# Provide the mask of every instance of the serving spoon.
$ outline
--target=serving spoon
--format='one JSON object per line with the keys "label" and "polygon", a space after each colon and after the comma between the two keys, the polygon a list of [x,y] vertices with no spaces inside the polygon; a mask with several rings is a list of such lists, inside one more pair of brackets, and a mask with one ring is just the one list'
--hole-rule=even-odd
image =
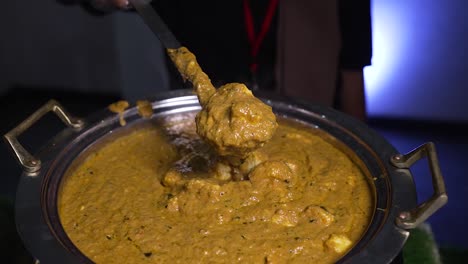
{"label": "serving spoon", "polygon": [[203,72],[194,54],[180,44],[168,27],[150,4],[152,0],[130,0],[131,3],[146,24],[158,38],[166,49],[169,56],[184,79],[190,81],[202,107],[196,118],[197,132],[201,138],[212,145],[219,155],[240,158],[246,157],[249,153],[262,146],[272,137],[278,125],[271,107],[255,97],[245,85],[240,83],[231,83],[224,85],[217,90],[212,84],[207,74]]}
{"label": "serving spoon", "polygon": [[[205,77],[201,80],[192,78],[189,78],[197,74],[195,73],[188,74],[190,73],[185,68],[189,65],[182,65],[182,62],[176,63],[179,61],[185,56],[187,61],[193,59],[192,63],[197,63],[194,55],[190,56],[189,49],[179,50],[183,48],[180,42],[176,38],[165,23],[151,5],[152,0],[129,0],[130,3],[136,10],[146,24],[152,31],[160,41],[166,49],[171,59],[174,63],[184,79],[188,79],[195,87],[195,91],[199,99],[202,106],[207,102],[207,100],[216,90],[210,81],[208,76],[201,71],[201,67],[197,65],[191,65],[192,68],[199,68],[201,72],[197,75],[206,75],[198,77]],[[202,87],[195,86],[201,82],[206,84]],[[194,58],[188,58],[189,56]]]}

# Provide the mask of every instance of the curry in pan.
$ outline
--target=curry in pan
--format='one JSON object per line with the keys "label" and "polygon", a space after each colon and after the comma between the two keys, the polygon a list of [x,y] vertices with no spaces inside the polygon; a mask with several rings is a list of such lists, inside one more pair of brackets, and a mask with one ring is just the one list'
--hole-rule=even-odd
{"label": "curry in pan", "polygon": [[322,136],[317,129],[280,118],[278,128],[272,139],[262,147],[250,153],[235,167],[208,147],[197,135],[193,115],[183,115],[178,117],[152,120],[127,130],[87,152],[71,166],[62,185],[59,201],[59,214],[64,228],[73,243],[87,256],[96,263],[234,263],[333,263],[346,253],[362,236],[370,221],[373,208],[373,196],[366,177],[351,159]]}

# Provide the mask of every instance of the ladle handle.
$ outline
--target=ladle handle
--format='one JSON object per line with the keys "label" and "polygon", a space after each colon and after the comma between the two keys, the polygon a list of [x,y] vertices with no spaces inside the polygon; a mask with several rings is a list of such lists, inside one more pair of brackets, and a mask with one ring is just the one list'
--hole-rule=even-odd
{"label": "ladle handle", "polygon": [[169,28],[159,15],[154,9],[151,5],[151,0],[129,0],[130,4],[134,7],[142,19],[157,37],[166,49],[177,49],[181,47],[180,43],[173,34]]}
{"label": "ladle handle", "polygon": [[431,173],[434,193],[428,200],[420,204],[415,208],[411,210],[402,212],[397,216],[396,223],[399,227],[406,229],[413,229],[423,222],[440,208],[447,203],[448,198],[443,177],[440,168],[434,143],[429,142],[420,146],[406,154],[398,154],[393,156],[390,161],[395,167],[403,169],[408,169],[417,161],[425,157],[427,157],[428,162]]}
{"label": "ladle handle", "polygon": [[25,171],[30,172],[34,172],[38,171],[41,167],[41,161],[37,159],[26,150],[18,141],[18,137],[46,114],[49,112],[53,112],[68,126],[74,128],[80,128],[84,125],[83,121],[70,115],[56,100],[51,100],[37,110],[21,123],[16,127],[6,134],[5,133],[4,138],[10,146],[19,162],[23,167]]}

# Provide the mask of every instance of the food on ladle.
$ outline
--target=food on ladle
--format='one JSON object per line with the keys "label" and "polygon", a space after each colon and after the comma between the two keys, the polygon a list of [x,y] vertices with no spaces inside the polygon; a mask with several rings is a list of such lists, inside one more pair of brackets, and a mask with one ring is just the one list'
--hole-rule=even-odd
{"label": "food on ladle", "polygon": [[231,156],[243,158],[256,149],[262,146],[273,137],[277,127],[276,118],[270,106],[264,103],[253,95],[251,91],[243,84],[237,83],[230,83],[223,86],[218,89],[215,89],[209,78],[202,70],[196,60],[196,56],[183,46],[182,48],[176,49],[169,49],[168,54],[174,63],[184,79],[189,80],[193,85],[202,108],[196,118],[197,132],[200,137],[212,145],[221,156]]}

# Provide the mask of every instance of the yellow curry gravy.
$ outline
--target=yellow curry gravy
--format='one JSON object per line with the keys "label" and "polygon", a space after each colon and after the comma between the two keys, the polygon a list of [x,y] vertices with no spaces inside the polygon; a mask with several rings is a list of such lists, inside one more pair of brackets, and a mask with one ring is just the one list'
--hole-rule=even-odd
{"label": "yellow curry gravy", "polygon": [[233,172],[210,152],[196,135],[193,115],[178,121],[152,121],[107,141],[75,162],[67,173],[59,199],[59,215],[64,228],[73,243],[88,257],[97,263],[333,263],[345,254],[360,238],[366,230],[372,213],[373,197],[365,176],[350,158],[318,135],[314,129],[280,118],[277,131],[271,140],[244,159],[238,170],[248,176],[243,180],[233,180],[229,177]]}

